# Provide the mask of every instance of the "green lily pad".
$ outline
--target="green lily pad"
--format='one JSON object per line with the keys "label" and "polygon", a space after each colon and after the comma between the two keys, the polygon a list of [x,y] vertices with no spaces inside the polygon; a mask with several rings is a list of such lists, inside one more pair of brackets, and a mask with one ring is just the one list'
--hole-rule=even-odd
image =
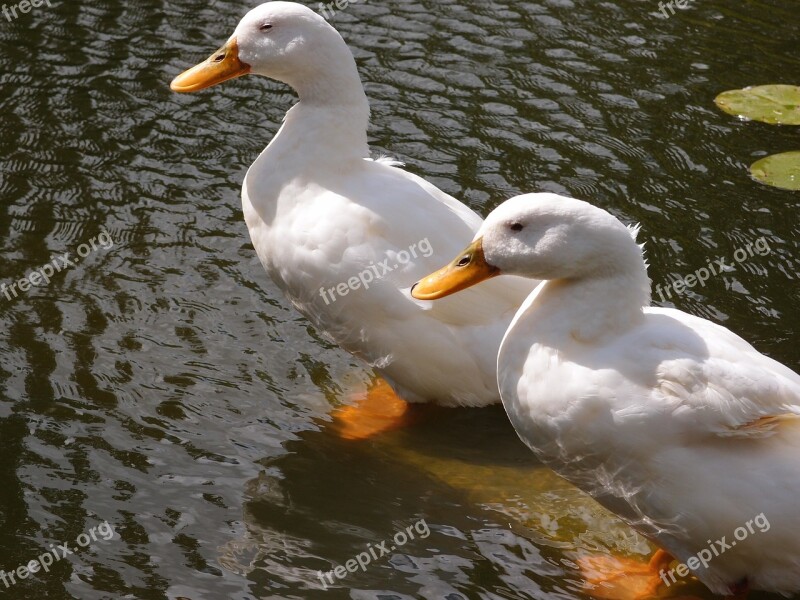
{"label": "green lily pad", "polygon": [[775,187],[788,190],[800,190],[800,150],[768,156],[754,163],[750,168],[751,175],[759,182]]}
{"label": "green lily pad", "polygon": [[800,87],[791,85],[765,85],[723,92],[714,100],[718,107],[726,113],[745,119],[759,121],[770,124],[791,125],[800,125]]}

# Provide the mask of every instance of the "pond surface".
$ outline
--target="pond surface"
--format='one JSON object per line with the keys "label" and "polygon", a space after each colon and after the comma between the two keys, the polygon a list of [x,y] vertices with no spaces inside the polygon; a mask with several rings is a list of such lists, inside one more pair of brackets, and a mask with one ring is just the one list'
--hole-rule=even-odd
{"label": "pond surface", "polygon": [[[358,443],[344,441],[331,429],[329,413],[369,381],[372,373],[329,343],[287,304],[259,266],[240,212],[240,187],[246,169],[275,132],[295,96],[279,84],[251,76],[190,97],[169,92],[173,75],[204,58],[225,40],[247,8],[243,2],[186,0],[51,2],[10,20],[0,16],[0,282],[10,283],[68,251],[76,262],[44,284],[0,301],[0,569],[10,571],[106,522],[115,532],[8,588],[0,582],[0,598],[27,599],[412,599],[587,598],[576,558],[582,552],[645,557],[650,548],[627,528],[536,463],[507,423],[502,409],[435,410],[417,425]],[[654,283],[665,285],[763,238],[771,250],[665,303],[724,324],[779,361],[798,369],[800,195],[757,185],[747,175],[747,165],[768,154],[799,149],[798,130],[738,121],[716,110],[712,99],[723,90],[764,83],[798,83],[800,19],[795,0],[698,0],[666,19],[655,0],[522,2],[372,0],[351,4],[332,19],[354,52],[374,111],[370,138],[375,154],[387,153],[485,215],[504,199],[524,191],[554,191],[590,200],[629,222],[641,221]],[[430,531],[322,591],[319,575],[420,522]]]}

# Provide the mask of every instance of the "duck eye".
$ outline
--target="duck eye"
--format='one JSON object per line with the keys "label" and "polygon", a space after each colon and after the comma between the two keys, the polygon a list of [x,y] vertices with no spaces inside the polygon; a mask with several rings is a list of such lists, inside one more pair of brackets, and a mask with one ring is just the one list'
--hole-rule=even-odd
{"label": "duck eye", "polygon": [[264,32],[268,31],[272,29],[273,25],[268,23],[264,23],[266,24],[263,24],[259,27],[260,31]]}
{"label": "duck eye", "polygon": [[523,224],[516,222],[512,224],[511,223],[510,229],[513,231],[518,232],[522,230],[523,230],[524,226]]}
{"label": "duck eye", "polygon": [[466,266],[471,262],[471,258],[470,255],[465,255],[458,261],[457,265],[458,267],[462,267]]}

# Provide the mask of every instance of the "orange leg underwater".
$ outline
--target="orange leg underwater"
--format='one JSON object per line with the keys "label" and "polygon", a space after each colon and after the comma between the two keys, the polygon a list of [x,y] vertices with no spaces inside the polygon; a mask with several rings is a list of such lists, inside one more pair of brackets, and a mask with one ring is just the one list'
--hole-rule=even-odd
{"label": "orange leg underwater", "polygon": [[642,600],[658,596],[659,589],[666,584],[661,573],[668,573],[673,557],[663,550],[658,550],[647,564],[636,560],[605,556],[592,556],[581,558],[578,562],[591,596],[605,600]]}
{"label": "orange leg underwater", "polygon": [[402,427],[410,423],[410,406],[395,393],[387,382],[382,379],[378,379],[370,385],[365,394],[358,394],[356,403],[336,409],[333,414],[335,428],[343,439],[352,440],[363,440],[384,432]]}
{"label": "orange leg underwater", "polygon": [[[648,564],[630,559],[623,559],[611,556],[592,556],[581,558],[578,562],[591,596],[604,600],[642,600],[661,597],[667,600],[703,600],[695,594],[683,595],[679,589],[672,594],[658,591],[668,589],[674,584],[695,581],[698,585],[702,585],[693,578],[682,580],[673,576],[670,567],[675,560],[668,552],[658,549]],[[745,581],[733,588],[725,600],[746,600],[749,593],[749,585]]]}

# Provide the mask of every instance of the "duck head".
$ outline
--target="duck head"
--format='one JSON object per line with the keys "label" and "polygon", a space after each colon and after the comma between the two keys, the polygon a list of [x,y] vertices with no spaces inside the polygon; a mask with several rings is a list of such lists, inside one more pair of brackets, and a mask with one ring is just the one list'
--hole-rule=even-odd
{"label": "duck head", "polygon": [[640,247],[634,242],[635,233],[606,211],[583,201],[548,193],[538,193],[514,197],[497,207],[485,220],[472,243],[453,262],[416,283],[411,292],[415,299],[432,300],[444,297],[501,274],[509,274],[544,280],[574,279],[632,271],[637,273],[644,268]]}
{"label": "duck head", "polygon": [[322,17],[307,7],[296,3],[275,1],[264,3],[249,12],[240,22],[227,42],[206,60],[176,77],[170,85],[173,91],[185,93],[198,91],[237,77],[251,73],[268,77],[285,83],[300,91],[311,88],[326,74],[325,80],[329,77],[331,71],[342,70],[343,61],[349,61],[355,70],[354,60],[338,32]]}

